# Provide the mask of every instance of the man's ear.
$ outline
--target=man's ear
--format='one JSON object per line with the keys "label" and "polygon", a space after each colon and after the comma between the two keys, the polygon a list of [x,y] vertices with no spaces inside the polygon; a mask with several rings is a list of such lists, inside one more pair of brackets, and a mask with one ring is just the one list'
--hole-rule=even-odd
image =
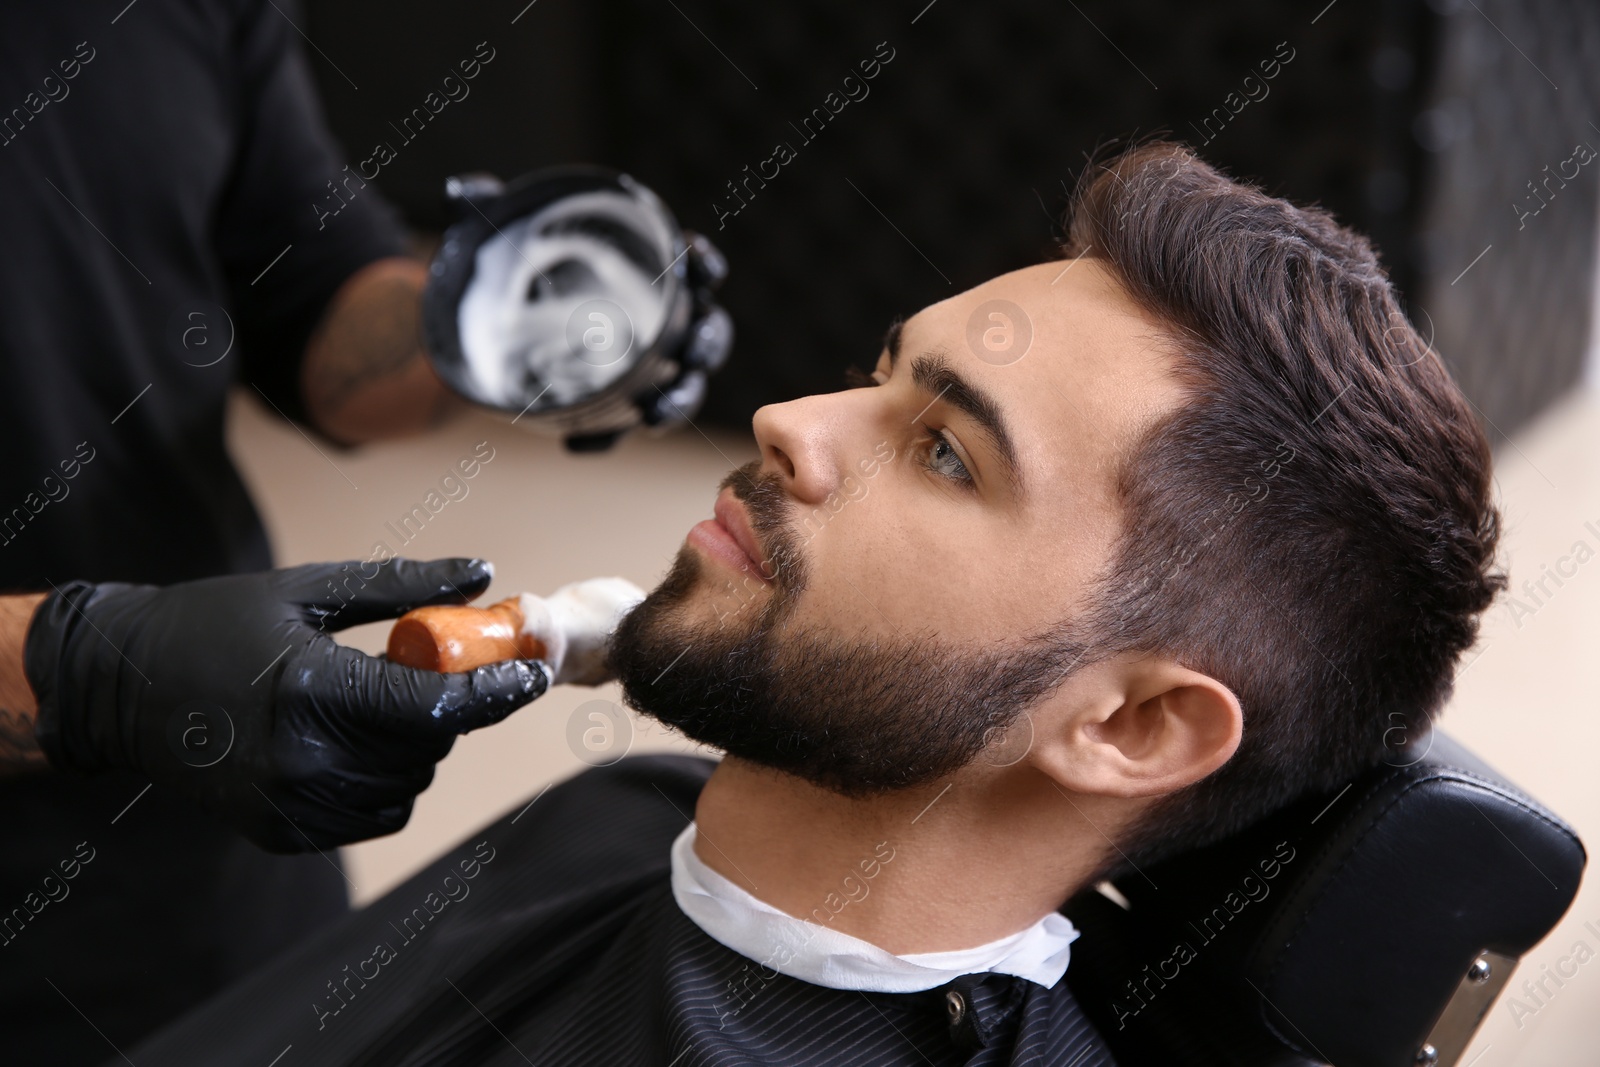
{"label": "man's ear", "polygon": [[1216,770],[1234,754],[1242,735],[1242,710],[1232,690],[1214,678],[1158,656],[1116,656],[1078,671],[1032,712],[1035,738],[1027,760],[1068,792],[1129,798],[1162,796],[1188,787]]}

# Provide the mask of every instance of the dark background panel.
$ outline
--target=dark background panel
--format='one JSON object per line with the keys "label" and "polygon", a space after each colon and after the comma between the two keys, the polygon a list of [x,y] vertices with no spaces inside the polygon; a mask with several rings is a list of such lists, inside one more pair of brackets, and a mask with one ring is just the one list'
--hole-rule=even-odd
{"label": "dark background panel", "polygon": [[[712,235],[733,264],[723,297],[740,330],[733,360],[715,380],[702,418],[743,427],[759,404],[837,387],[845,365],[871,363],[887,322],[999,273],[1051,256],[1067,191],[1092,154],[1116,138],[1162,132],[1193,143],[1207,159],[1299,202],[1318,202],[1373,238],[1415,317],[1441,318],[1439,346],[1494,424],[1509,431],[1574,382],[1581,362],[1595,230],[1594,178],[1560,223],[1520,237],[1521,250],[1473,280],[1494,292],[1442,285],[1467,261],[1459,253],[1501,206],[1541,145],[1594,108],[1600,7],[1575,0],[1343,0],[1305,4],[1005,0],[861,5],[832,0],[751,5],[725,0],[475,0],[453,3],[312,0],[305,26],[334,129],[357,159],[483,40],[497,53],[463,102],[449,104],[377,179],[417,229],[436,232],[451,220],[440,190],[448,174],[487,169],[508,176],[543,165],[586,160],[625,169],[660,193],[686,226]],[[810,140],[797,128],[883,41],[895,57]],[[1221,129],[1204,122],[1267,61],[1292,49],[1294,57]],[[1559,94],[1495,42],[1489,18],[1524,34],[1523,49],[1570,80]],[[749,196],[741,183],[783,141],[796,157]],[[1451,121],[1436,118],[1440,104],[1499,115],[1450,141]],[[1551,267],[1536,300],[1525,267],[1530,256]],[[1505,177],[1486,183],[1470,176],[1492,160]],[[1487,48],[1493,77],[1481,75]]]}
{"label": "dark background panel", "polygon": [[[1413,133],[1433,157],[1416,242],[1423,280],[1412,316],[1426,337],[1433,330],[1438,350],[1452,356],[1464,388],[1499,430],[1507,433],[1548,404],[1552,396],[1581,376],[1592,314],[1596,233],[1600,226],[1600,159],[1564,167],[1578,142],[1600,151],[1600,3],[1479,3],[1492,19],[1459,0],[1463,13],[1442,25],[1441,64],[1424,110],[1413,118]],[[1578,176],[1561,181],[1560,171]]]}

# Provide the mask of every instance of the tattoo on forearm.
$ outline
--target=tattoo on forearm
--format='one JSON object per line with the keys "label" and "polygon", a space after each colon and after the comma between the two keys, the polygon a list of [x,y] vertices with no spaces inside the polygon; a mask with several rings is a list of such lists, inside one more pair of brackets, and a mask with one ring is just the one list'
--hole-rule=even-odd
{"label": "tattoo on forearm", "polygon": [[374,383],[403,372],[423,358],[423,344],[417,288],[403,278],[374,279],[369,288],[325,324],[313,342],[317,351],[308,366],[305,384],[308,403],[313,412],[326,416],[336,414],[351,398]]}
{"label": "tattoo on forearm", "polygon": [[34,716],[0,706],[0,768],[18,768],[45,765],[46,759],[39,747],[34,732]]}

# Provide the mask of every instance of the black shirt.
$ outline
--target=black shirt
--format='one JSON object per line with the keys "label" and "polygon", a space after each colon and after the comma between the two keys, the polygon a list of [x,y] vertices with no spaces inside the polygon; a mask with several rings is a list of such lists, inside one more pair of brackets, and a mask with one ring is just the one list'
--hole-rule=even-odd
{"label": "black shirt", "polygon": [[281,1055],[280,1067],[383,1067],[631,1065],[658,1067],[846,1067],[977,1067],[1104,1067],[1114,1061],[1062,980],[1050,989],[1011,975],[974,974],[920,994],[861,993],[822,988],[777,973],[714,942],[677,908],[670,886],[670,845],[685,824],[713,764],[700,758],[659,756],[631,758],[565,782],[477,833],[383,898],[328,928],[127,1055],[141,1067],[268,1064]]}
{"label": "black shirt", "polygon": [[[320,120],[288,0],[74,0],[0,5],[0,529],[0,592],[43,591],[72,579],[167,582],[271,566],[266,534],[224,447],[224,397],[235,382],[292,418],[302,414],[296,383],[306,341],[336,288],[362,265],[401,250],[400,231],[373,187],[362,188],[337,216],[320,220],[316,207],[343,166]],[[7,1057],[30,1063],[93,1063],[257,962],[280,943],[344,908],[344,881],[325,857],[270,858],[187,805],[169,801],[133,774],[86,778],[42,772],[0,780],[0,1026]]]}

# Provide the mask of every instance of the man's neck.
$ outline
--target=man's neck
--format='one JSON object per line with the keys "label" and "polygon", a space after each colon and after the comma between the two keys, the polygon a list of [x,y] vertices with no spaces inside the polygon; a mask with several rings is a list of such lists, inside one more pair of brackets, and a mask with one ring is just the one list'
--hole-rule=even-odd
{"label": "man's neck", "polygon": [[971,948],[1019,932],[1057,908],[1087,880],[1100,858],[1105,843],[1089,820],[1099,822],[1092,797],[1070,797],[1043,775],[1025,768],[973,767],[927,786],[861,799],[846,798],[795,778],[729,756],[715,770],[697,802],[695,854],[709,867],[771,906],[869,942],[898,955]]}

